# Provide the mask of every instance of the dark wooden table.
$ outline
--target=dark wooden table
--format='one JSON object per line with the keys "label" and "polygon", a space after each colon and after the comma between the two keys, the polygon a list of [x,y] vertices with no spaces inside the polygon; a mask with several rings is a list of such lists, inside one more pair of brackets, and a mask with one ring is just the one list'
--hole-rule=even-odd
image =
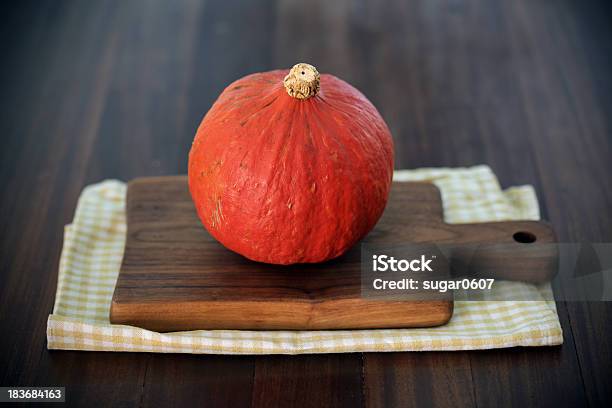
{"label": "dark wooden table", "polygon": [[409,405],[464,406],[609,406],[612,365],[612,305],[601,303],[558,303],[565,342],[561,347],[462,352],[387,353],[286,356],[225,356],[47,351],[45,324],[53,305],[63,226],[71,221],[79,193],[85,185],[105,179],[185,173],[191,141],[199,121],[224,86],[242,75],[308,61],[353,83],[371,99],[385,117],[396,139],[396,167],[491,165],[504,186],[528,183],[536,186],[544,216],[552,221],[562,242],[612,240],[612,11],[604,2],[553,1],[415,1],[395,0],[224,1],[135,1],[34,1],[1,7],[0,109],[1,268],[0,275],[0,385],[66,385],[69,402],[75,405],[109,406],[158,405],[265,405],[356,406]]}

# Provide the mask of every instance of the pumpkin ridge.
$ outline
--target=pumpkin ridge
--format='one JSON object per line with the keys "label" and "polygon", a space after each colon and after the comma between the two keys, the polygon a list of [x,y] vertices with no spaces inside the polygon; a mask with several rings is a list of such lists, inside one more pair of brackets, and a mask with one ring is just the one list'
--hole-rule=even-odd
{"label": "pumpkin ridge", "polygon": [[[265,180],[265,192],[263,195],[264,199],[275,195],[274,191],[280,191],[277,184],[282,180],[278,180],[278,176],[283,174],[278,170],[278,158],[281,151],[278,147],[271,150],[275,152],[273,160],[269,161],[275,165],[269,167],[266,173]],[[276,132],[272,135],[279,140],[274,142],[274,146],[279,145],[283,145],[290,141],[292,136],[294,121],[290,121],[288,125],[282,124],[288,127]],[[266,130],[260,133],[260,138],[267,139],[262,142],[260,139],[257,144],[260,150],[266,148],[265,141],[269,140],[270,135],[266,135],[267,131],[276,123],[275,116],[281,114],[277,112],[274,116],[270,116]],[[263,214],[271,210],[268,203],[265,201],[259,207],[257,215],[258,223],[266,223],[268,218],[269,213]],[[290,106],[288,115],[292,116],[295,110],[295,106]],[[260,153],[255,157],[264,157],[266,153]]]}
{"label": "pumpkin ridge", "polygon": [[266,103],[257,110],[252,113],[240,122],[240,126],[245,126],[248,122],[251,119],[256,116],[261,114],[267,108],[274,104],[274,103],[278,98],[278,96],[274,96],[273,99]]}
{"label": "pumpkin ridge", "polygon": [[[318,107],[320,106],[313,105],[313,112],[309,117],[317,129],[314,133],[318,135],[317,139],[321,141],[324,145],[330,146],[327,141],[333,141],[335,145],[336,149],[343,157],[342,161],[345,167],[353,168],[353,163],[348,154],[345,142],[335,128],[324,126],[323,123],[333,123],[332,119],[327,117],[325,112]],[[319,211],[317,215],[317,220],[312,222],[317,224],[317,228],[324,228],[335,231],[334,237],[333,235],[326,244],[331,247],[328,252],[337,253],[337,247],[344,243],[343,239],[347,236],[348,232],[345,227],[340,221],[335,211],[325,208],[324,211]],[[336,183],[339,179],[343,179],[341,192],[345,195],[347,191],[351,189],[354,184],[352,180],[354,176],[352,171],[342,171],[338,169],[337,162],[334,162],[327,168]],[[320,201],[325,202],[334,201],[336,206],[340,203],[345,210],[349,208],[351,200],[346,200],[345,197],[337,196],[337,192],[332,191],[320,180],[316,180],[320,182],[319,194],[330,193],[335,197],[325,197]],[[322,161],[320,157],[317,157],[318,161]],[[325,151],[323,148],[317,151]]]}
{"label": "pumpkin ridge", "polygon": [[[312,153],[308,153],[312,156],[311,161],[301,160],[302,170],[301,174],[305,175],[301,185],[296,190],[305,196],[310,194],[315,195],[310,200],[317,202],[324,202],[319,198],[324,188],[321,181],[313,174],[313,170],[318,171],[321,166],[321,159],[319,155]],[[326,223],[321,221],[322,215],[321,207],[316,206],[308,207],[302,204],[301,212],[305,207],[308,211],[303,213],[303,217],[309,220],[306,231],[303,231],[300,241],[300,246],[304,252],[309,253],[313,251],[312,247],[319,242],[313,235]],[[321,150],[317,146],[318,140],[322,137],[310,124],[311,120],[318,120],[318,115],[311,112],[316,109],[316,103],[311,102],[307,105],[303,104],[303,108],[300,113],[300,123],[304,123],[304,127],[305,131],[308,136],[308,140],[312,148],[306,150],[309,152],[316,152]],[[309,200],[306,196],[301,200]],[[320,184],[317,190],[317,183]],[[332,223],[327,222],[328,226]],[[298,227],[294,226],[294,229]]]}
{"label": "pumpkin ridge", "polygon": [[218,116],[221,122],[232,116],[235,111],[239,111],[243,106],[255,98],[272,98],[272,100],[263,102],[263,105],[250,113],[248,117],[242,120],[242,122],[249,120],[251,117],[261,113],[261,111],[273,105],[276,100],[278,100],[278,94],[273,90],[271,90],[264,95],[246,95],[242,94],[238,95],[233,98],[228,98],[217,102],[220,102],[222,106],[216,107],[221,109],[221,115]]}
{"label": "pumpkin ridge", "polygon": [[[384,121],[379,125],[383,125],[378,129],[382,132],[373,132],[362,135],[367,138],[374,136],[379,146],[385,154],[390,153],[389,158],[391,163],[393,163],[393,141],[391,138],[391,152],[384,148],[385,143],[382,138],[385,133],[390,134],[390,130]],[[375,112],[380,118],[382,116],[375,106],[373,106],[362,93],[355,89],[355,93],[366,103],[370,105],[370,107],[374,112],[367,112],[369,118],[363,121],[367,124],[372,124],[377,125],[376,117],[372,114]],[[354,118],[356,114],[347,111],[339,106],[326,100],[323,100],[331,109],[343,114],[348,118]],[[345,82],[340,79],[330,75],[334,79],[341,82]]]}
{"label": "pumpkin ridge", "polygon": [[[359,163],[354,174],[362,174],[369,175],[378,173],[378,170],[383,170],[386,166],[379,166],[378,162],[385,163],[383,162],[391,163],[387,172],[388,176],[386,182],[388,185],[391,181],[392,177],[392,170],[393,156],[388,157],[384,160],[377,160],[377,162],[371,162],[365,159],[363,152],[373,148],[381,150],[386,154],[386,150],[380,137],[374,132],[365,132],[364,129],[367,129],[372,124],[376,124],[375,117],[369,118],[360,125],[361,117],[355,113],[351,114],[333,104],[326,101],[332,110],[338,112],[345,116],[350,124],[351,133],[351,138],[358,142],[359,150],[351,149],[353,157],[358,158]],[[379,214],[374,216],[372,220],[365,220],[364,228],[365,232],[357,240],[361,238],[371,229],[382,213],[383,207]],[[357,183],[360,187],[360,197],[368,197],[372,194],[362,190],[364,186],[369,184],[362,179]],[[335,131],[343,136],[346,132],[338,131],[339,121],[334,117],[333,123]],[[366,100],[370,108],[374,112],[368,112],[368,116],[380,115],[373,105]],[[345,146],[354,146],[354,144],[344,139]],[[388,198],[388,187],[385,198]],[[357,121],[349,119],[357,117]],[[363,204],[369,204],[366,200]],[[386,128],[387,133],[389,128]],[[386,129],[379,129],[384,131]]]}
{"label": "pumpkin ridge", "polygon": [[[358,206],[363,206],[364,202],[362,198],[368,197],[367,191],[365,191],[365,184],[363,178],[359,176],[364,174],[363,169],[368,167],[368,160],[363,153],[364,150],[361,144],[355,146],[356,138],[353,132],[360,132],[359,128],[355,129],[352,122],[349,130],[351,134],[346,134],[346,129],[344,132],[338,127],[340,126],[337,119],[330,117],[330,128],[333,134],[337,135],[344,148],[345,155],[351,159],[347,159],[351,165],[350,177],[352,186],[357,190],[356,195],[357,205],[350,208],[346,208],[347,211],[358,211]],[[359,230],[351,239],[351,245],[363,237],[368,231],[367,225],[369,224],[369,220],[356,220]]]}

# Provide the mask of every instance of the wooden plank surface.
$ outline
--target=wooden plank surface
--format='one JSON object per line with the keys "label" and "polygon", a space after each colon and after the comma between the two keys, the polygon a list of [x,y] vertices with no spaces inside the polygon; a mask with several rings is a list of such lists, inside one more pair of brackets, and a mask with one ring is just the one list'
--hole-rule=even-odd
{"label": "wooden plank surface", "polygon": [[[111,323],[132,325],[162,332],[207,329],[286,329],[297,330],[428,327],[446,324],[451,317],[453,308],[451,294],[440,295],[419,291],[396,301],[364,295],[362,281],[362,249],[359,243],[341,257],[325,263],[282,266],[253,262],[223,247],[201,225],[192,202],[185,175],[134,179],[128,185],[126,204],[127,230],[126,247],[110,310]],[[376,226],[362,241],[388,254],[393,245],[414,245],[401,251],[401,257],[433,255],[431,279],[450,279],[451,269],[463,263],[471,276],[520,279],[541,283],[554,274],[558,254],[546,245],[555,242],[554,232],[546,222],[521,221],[462,224],[444,223],[441,197],[438,188],[431,183],[399,182],[393,184],[385,211]],[[440,249],[426,244],[458,244],[447,258]],[[523,236],[534,240],[529,243],[521,242]],[[470,244],[479,243],[478,251]]]}
{"label": "wooden plank surface", "polygon": [[[408,327],[427,327],[445,324],[451,318],[453,307],[452,295],[425,301],[426,293],[413,301],[376,300],[362,296],[361,275],[361,252],[358,244],[342,257],[323,264],[308,264],[287,266],[271,265],[251,261],[225,248],[207,233],[197,216],[189,193],[186,176],[143,178],[133,180],[128,187],[126,207],[128,228],[125,252],[110,311],[111,322],[138,326],[164,332],[204,329],[340,329]],[[415,230],[412,220],[428,227],[424,232],[435,231],[435,226],[443,224],[441,199],[437,187],[427,183],[400,183],[393,186],[388,206],[379,223],[365,241],[374,244],[387,243],[393,235],[401,235],[398,226],[402,226],[408,233]],[[441,258],[433,267],[432,278],[448,276],[448,263]]]}
{"label": "wooden plank surface", "polygon": [[134,406],[168,402],[178,405],[278,405],[284,402],[307,406],[377,406],[416,402],[441,406],[610,406],[609,380],[612,373],[612,306],[605,303],[557,303],[566,342],[562,347],[447,353],[402,353],[256,357],[47,352],[44,325],[53,305],[63,226],[71,220],[81,188],[106,178],[129,180],[136,177],[186,173],[186,155],[199,120],[224,86],[244,74],[293,64],[297,60],[317,61],[322,71],[337,74],[357,86],[375,103],[391,128],[396,145],[396,168],[490,164],[503,185],[534,184],[544,217],[552,222],[561,242],[612,240],[611,138],[612,96],[612,11],[609,2],[442,0],[285,1],[196,1],[98,2],[41,0],[1,4],[2,62],[0,66],[0,128],[3,143],[0,152],[0,227],[3,235],[0,241],[0,385],[66,385],[69,405]]}

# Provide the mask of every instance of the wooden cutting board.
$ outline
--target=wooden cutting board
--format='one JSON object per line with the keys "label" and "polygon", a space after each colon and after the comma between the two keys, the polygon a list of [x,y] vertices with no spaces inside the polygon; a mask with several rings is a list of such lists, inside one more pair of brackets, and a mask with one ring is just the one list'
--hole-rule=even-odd
{"label": "wooden cutting board", "polygon": [[[452,317],[453,301],[451,296],[428,301],[397,301],[365,299],[361,296],[360,261],[360,244],[341,257],[325,264],[281,266],[256,263],[226,249],[211,237],[200,223],[191,200],[185,176],[136,179],[129,183],[126,202],[127,226],[126,248],[111,306],[110,319],[113,324],[126,324],[163,332],[202,329],[337,329],[427,327],[445,324]],[[447,225],[443,220],[443,210],[439,191],[432,183],[394,183],[386,210],[376,227],[363,241],[374,244],[403,243],[505,243],[510,250],[464,255],[485,274],[501,278],[509,276],[535,282],[543,281],[552,275],[556,258],[554,253],[532,256],[524,251],[530,246],[522,241],[555,242],[553,230],[545,222],[521,221]]]}

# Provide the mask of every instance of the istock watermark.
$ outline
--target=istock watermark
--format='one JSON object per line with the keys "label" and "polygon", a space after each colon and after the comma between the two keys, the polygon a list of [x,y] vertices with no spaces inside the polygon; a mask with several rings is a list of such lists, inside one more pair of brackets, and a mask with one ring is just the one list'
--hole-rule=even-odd
{"label": "istock watermark", "polygon": [[361,259],[361,293],[364,298],[417,301],[447,299],[483,301],[488,300],[527,301],[557,300],[576,301],[612,301],[612,243],[516,244],[441,245],[427,244],[408,244],[382,245],[362,244]]}

